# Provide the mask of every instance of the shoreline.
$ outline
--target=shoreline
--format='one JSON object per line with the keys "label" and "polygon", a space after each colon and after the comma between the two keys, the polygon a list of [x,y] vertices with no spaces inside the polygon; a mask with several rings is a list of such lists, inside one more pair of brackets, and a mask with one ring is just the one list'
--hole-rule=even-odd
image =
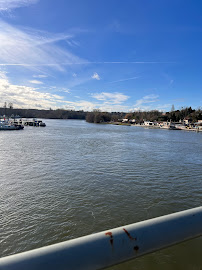
{"label": "shoreline", "polygon": [[165,127],[155,126],[149,126],[138,124],[123,123],[119,122],[110,122],[107,124],[117,125],[126,126],[141,127],[148,129],[155,129],[168,130],[172,130],[177,131],[175,130],[186,131],[190,131],[194,132],[192,131],[199,133],[197,132],[202,132],[202,127],[201,129],[197,128],[199,129],[187,128],[178,128],[180,127],[174,128]]}

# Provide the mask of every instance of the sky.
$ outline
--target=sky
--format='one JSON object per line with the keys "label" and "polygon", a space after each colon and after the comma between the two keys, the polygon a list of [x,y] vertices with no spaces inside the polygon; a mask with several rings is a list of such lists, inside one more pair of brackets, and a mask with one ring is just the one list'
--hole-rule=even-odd
{"label": "sky", "polygon": [[3,106],[4,102],[13,103],[14,108],[56,109],[58,108],[91,111],[95,109],[112,112],[122,111],[127,112],[142,110],[151,110],[170,111],[173,104],[176,110],[189,106],[196,109],[202,106],[202,18],[201,14],[202,6],[202,1],[179,0],[58,0],[0,0],[0,106]]}

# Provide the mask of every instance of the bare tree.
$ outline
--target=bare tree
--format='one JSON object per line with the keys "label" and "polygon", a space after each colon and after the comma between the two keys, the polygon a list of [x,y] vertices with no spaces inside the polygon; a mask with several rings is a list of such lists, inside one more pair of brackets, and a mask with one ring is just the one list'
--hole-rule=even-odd
{"label": "bare tree", "polygon": [[10,102],[8,105],[9,110],[10,109],[13,109],[13,103]]}

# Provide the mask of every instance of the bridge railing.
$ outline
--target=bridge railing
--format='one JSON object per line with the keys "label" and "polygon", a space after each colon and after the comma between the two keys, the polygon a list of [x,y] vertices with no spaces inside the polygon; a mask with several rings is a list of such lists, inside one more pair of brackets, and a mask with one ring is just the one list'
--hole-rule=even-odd
{"label": "bridge railing", "polygon": [[81,270],[101,269],[132,259],[136,258],[143,255],[181,242],[190,239],[201,236],[202,234],[202,207],[192,209],[132,224],[94,234],[71,240],[53,245],[6,257],[0,259],[0,270],[7,270],[66,270],[83,269]]}

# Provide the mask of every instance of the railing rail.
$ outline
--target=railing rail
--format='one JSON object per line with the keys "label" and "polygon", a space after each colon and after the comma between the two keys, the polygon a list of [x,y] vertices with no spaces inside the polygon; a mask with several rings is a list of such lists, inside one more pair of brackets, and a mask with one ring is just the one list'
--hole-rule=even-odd
{"label": "railing rail", "polygon": [[0,259],[0,270],[55,270],[69,270],[101,269],[129,260],[160,249],[179,243],[186,240],[201,236],[202,234],[202,207],[196,208],[156,218],[117,228],[71,240],[57,244],[6,257]]}

